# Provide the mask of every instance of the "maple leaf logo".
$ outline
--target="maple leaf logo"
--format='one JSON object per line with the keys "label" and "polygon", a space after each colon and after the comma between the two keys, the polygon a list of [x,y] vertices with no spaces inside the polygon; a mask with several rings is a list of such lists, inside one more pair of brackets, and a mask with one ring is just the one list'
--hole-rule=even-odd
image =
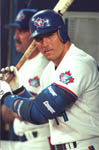
{"label": "maple leaf logo", "polygon": [[70,71],[66,71],[68,72],[62,73],[60,75],[60,81],[66,84],[68,84],[74,82],[74,79],[71,74]]}

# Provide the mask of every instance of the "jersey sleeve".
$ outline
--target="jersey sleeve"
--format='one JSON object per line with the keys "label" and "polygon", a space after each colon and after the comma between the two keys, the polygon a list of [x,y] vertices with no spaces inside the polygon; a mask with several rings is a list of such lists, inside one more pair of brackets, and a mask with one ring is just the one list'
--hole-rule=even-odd
{"label": "jersey sleeve", "polygon": [[54,83],[59,86],[70,92],[78,97],[90,86],[91,82],[93,82],[95,74],[94,76],[93,74],[95,73],[93,73],[95,66],[94,68],[94,64],[90,64],[86,62],[78,60],[76,61],[71,60],[73,61],[71,62],[66,63],[66,66],[65,64],[63,69],[63,66],[60,66],[57,70],[57,75],[55,79],[54,78]]}

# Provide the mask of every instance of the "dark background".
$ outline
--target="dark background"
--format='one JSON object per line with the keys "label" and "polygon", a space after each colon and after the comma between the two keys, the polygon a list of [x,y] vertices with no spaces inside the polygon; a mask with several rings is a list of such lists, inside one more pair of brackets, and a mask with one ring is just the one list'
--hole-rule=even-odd
{"label": "dark background", "polygon": [[[0,31],[1,37],[0,36],[1,53],[1,68],[11,64],[16,65],[16,64],[22,55],[16,52],[14,44],[13,37],[12,39],[13,32],[9,31],[10,30],[5,29],[5,25],[9,23],[13,22],[14,19],[18,11],[23,8],[36,8],[41,10],[44,9],[53,9],[56,4],[59,1],[57,0],[1,0],[1,10],[0,14],[1,18],[0,25],[1,33]],[[97,0],[74,0],[74,1],[70,7],[69,7],[68,11],[87,12],[99,12],[99,1]]]}

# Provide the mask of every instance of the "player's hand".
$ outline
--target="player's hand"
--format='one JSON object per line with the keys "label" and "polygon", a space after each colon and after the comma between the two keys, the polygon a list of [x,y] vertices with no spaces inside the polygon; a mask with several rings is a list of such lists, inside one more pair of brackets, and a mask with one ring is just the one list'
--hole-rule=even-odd
{"label": "player's hand", "polygon": [[7,82],[10,86],[11,90],[13,91],[19,88],[19,74],[16,68],[17,67],[11,66],[10,67],[2,68],[1,71],[0,75],[0,79]]}
{"label": "player's hand", "polygon": [[2,99],[2,98],[5,94],[9,92],[12,93],[11,89],[9,85],[9,84],[4,81],[0,80],[0,99]]}

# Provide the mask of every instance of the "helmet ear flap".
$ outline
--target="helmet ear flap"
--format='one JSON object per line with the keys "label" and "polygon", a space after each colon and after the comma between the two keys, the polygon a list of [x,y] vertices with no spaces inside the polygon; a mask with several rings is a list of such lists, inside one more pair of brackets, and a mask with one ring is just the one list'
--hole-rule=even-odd
{"label": "helmet ear flap", "polygon": [[60,30],[57,31],[57,32],[60,40],[64,43],[63,39],[60,33]]}
{"label": "helmet ear flap", "polygon": [[64,44],[68,39],[70,42],[70,39],[68,35],[68,20],[66,18],[65,23],[65,24],[59,27],[58,30],[58,34],[60,38],[60,39]]}
{"label": "helmet ear flap", "polygon": [[66,43],[67,40],[70,40],[68,35],[66,31],[66,29],[65,29],[61,28],[63,29],[58,29],[58,33],[60,40],[64,43]]}

